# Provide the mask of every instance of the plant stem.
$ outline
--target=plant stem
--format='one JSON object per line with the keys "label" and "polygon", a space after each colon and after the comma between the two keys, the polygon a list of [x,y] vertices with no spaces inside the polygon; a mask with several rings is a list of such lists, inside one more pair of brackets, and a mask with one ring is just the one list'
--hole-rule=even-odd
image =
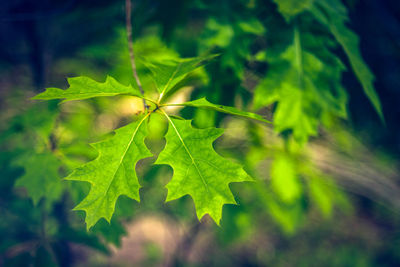
{"label": "plant stem", "polygon": [[[128,43],[130,58],[130,59],[133,75],[141,93],[144,97],[144,91],[138,75],[137,72],[135,61],[134,49],[133,48],[132,34],[131,15],[131,11],[132,7],[131,0],[126,0],[126,7],[125,5],[126,13],[126,27]],[[144,100],[143,98],[143,103],[144,111],[149,109],[148,108],[145,98]]]}

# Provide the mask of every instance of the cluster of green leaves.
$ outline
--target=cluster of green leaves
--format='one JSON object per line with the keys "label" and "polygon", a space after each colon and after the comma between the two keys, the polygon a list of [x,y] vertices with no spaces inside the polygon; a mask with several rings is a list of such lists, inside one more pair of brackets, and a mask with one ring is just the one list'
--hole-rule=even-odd
{"label": "cluster of green leaves", "polygon": [[[344,52],[351,68],[360,82],[364,92],[383,121],[382,109],[373,85],[374,78],[360,54],[358,37],[345,25],[349,21],[346,8],[340,0],[298,1],[274,0],[284,20],[271,20],[266,27],[271,37],[267,39],[269,43],[269,49],[258,52],[254,58],[268,64],[266,75],[254,89],[254,105],[257,109],[273,105],[273,116],[274,130],[283,135],[285,146],[283,151],[272,156],[273,160],[270,173],[272,197],[265,199],[271,213],[287,232],[293,232],[307,209],[300,203],[307,194],[319,208],[325,217],[331,216],[333,204],[348,206],[343,196],[337,189],[332,179],[310,163],[301,159],[308,158],[306,145],[310,136],[317,136],[321,126],[333,129],[339,119],[346,119],[348,98],[346,90],[342,84],[342,73],[347,70],[346,66],[336,52],[340,49]],[[269,195],[264,193],[264,199]]]}
{"label": "cluster of green leaves", "polygon": [[[346,69],[339,57],[333,52],[339,44],[346,54],[353,70],[363,87],[365,93],[368,97],[383,121],[382,109],[377,95],[372,85],[374,77],[360,56],[358,38],[345,24],[348,20],[346,7],[339,0],[311,1],[282,1],[276,0],[279,10],[285,18],[288,25],[292,30],[292,40],[281,52],[269,54],[268,50],[257,55],[261,60],[265,60],[270,66],[266,76],[257,87],[255,91],[255,106],[258,108],[277,103],[274,113],[274,123],[276,132],[290,131],[293,137],[300,143],[306,143],[309,136],[316,136],[321,122],[328,127],[334,118],[347,118],[347,94],[341,83],[342,74]],[[282,45],[274,43],[273,45]]]}
{"label": "cluster of green leaves", "polygon": [[[67,243],[84,245],[107,254],[108,249],[96,234],[86,232],[84,228],[78,223],[79,219],[75,216],[71,216],[69,202],[79,199],[79,193],[86,190],[82,187],[78,187],[64,183],[61,179],[60,174],[71,168],[61,153],[61,148],[55,142],[55,131],[59,126],[57,119],[59,114],[57,102],[52,101],[25,108],[24,112],[8,121],[8,129],[0,134],[1,159],[2,163],[0,169],[2,176],[0,187],[1,192],[0,207],[2,215],[2,221],[0,225],[0,231],[2,238],[0,244],[2,263],[9,265],[23,265],[29,262],[34,262],[38,265],[54,266],[58,259],[62,259],[62,252]],[[98,233],[102,233],[106,240],[118,244],[119,240],[114,238],[124,233],[122,226],[112,220],[114,234],[107,236],[107,229],[100,225],[95,229]],[[117,234],[118,230],[123,231]]]}
{"label": "cluster of green leaves", "polygon": [[207,213],[219,224],[222,214],[222,208],[224,204],[234,204],[235,200],[229,188],[229,183],[248,181],[252,180],[240,165],[222,157],[214,151],[212,144],[224,131],[216,128],[200,129],[193,128],[190,120],[185,120],[179,117],[168,115],[164,108],[170,106],[187,106],[210,109],[264,122],[268,122],[259,115],[248,112],[241,111],[235,108],[212,104],[204,98],[184,103],[164,103],[164,98],[169,95],[173,88],[191,72],[215,56],[181,59],[146,63],[153,76],[159,94],[156,100],[146,96],[142,96],[138,88],[121,84],[109,76],[103,84],[85,77],[68,78],[70,86],[67,90],[51,88],[33,98],[43,100],[62,99],[66,101],[79,100],[103,96],[128,95],[142,98],[150,104],[142,116],[138,117],[136,121],[116,130],[114,136],[106,140],[92,145],[98,152],[98,158],[74,170],[66,179],[71,180],[88,182],[92,185],[89,194],[75,209],[85,211],[88,230],[101,218],[110,221],[115,209],[116,202],[120,195],[124,195],[139,201],[139,191],[140,187],[135,168],[139,160],[153,156],[144,143],[148,130],[147,123],[153,113],[158,112],[165,116],[169,123],[169,130],[165,137],[167,142],[166,147],[159,155],[155,164],[168,164],[174,169],[173,179],[167,184],[168,192],[167,201],[176,199],[188,194],[193,198],[199,220]]}

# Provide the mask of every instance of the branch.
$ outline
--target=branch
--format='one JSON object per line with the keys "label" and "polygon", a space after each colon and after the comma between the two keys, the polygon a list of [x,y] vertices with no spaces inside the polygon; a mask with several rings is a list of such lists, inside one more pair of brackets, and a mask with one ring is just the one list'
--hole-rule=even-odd
{"label": "branch", "polygon": [[[128,45],[129,49],[130,59],[133,75],[141,93],[144,97],[144,91],[142,85],[138,76],[135,62],[135,58],[134,54],[132,36],[131,13],[131,0],[126,0],[126,28],[128,41]],[[144,110],[148,109],[145,98],[143,101]]]}

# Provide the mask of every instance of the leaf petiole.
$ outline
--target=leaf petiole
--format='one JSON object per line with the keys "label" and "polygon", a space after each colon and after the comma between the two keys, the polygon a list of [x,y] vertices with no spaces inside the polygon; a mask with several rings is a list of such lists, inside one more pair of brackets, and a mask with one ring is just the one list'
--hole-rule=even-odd
{"label": "leaf petiole", "polygon": [[178,103],[160,104],[160,107],[169,106],[187,106],[191,107],[209,109],[228,114],[238,116],[271,124],[272,122],[265,119],[260,115],[250,112],[243,111],[238,109],[234,107],[219,105],[214,104],[210,102],[206,99],[205,98],[201,98],[199,99],[182,103]]}

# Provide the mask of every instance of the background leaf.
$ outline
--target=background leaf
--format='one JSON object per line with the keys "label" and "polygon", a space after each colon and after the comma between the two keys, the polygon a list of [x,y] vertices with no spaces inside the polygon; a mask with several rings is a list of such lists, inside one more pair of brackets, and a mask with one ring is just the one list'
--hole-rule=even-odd
{"label": "background leaf", "polygon": [[[320,123],[329,124],[329,117],[336,117],[347,118],[346,106],[347,102],[347,95],[341,84],[341,75],[345,68],[341,61],[335,56],[328,52],[331,44],[322,41],[316,36],[312,37],[307,34],[301,34],[299,29],[294,28],[293,43],[277,57],[267,59],[270,64],[266,77],[259,84],[256,88],[254,94],[254,104],[256,108],[264,107],[272,104],[277,103],[273,116],[273,122],[275,127],[275,131],[281,133],[285,131],[290,131],[295,139],[295,140],[304,145],[310,136],[316,136],[318,133],[318,127]],[[316,46],[321,53],[315,55],[312,51],[316,51]]]}
{"label": "background leaf", "polygon": [[274,2],[278,5],[279,11],[285,18],[288,21],[293,17],[302,12],[308,9],[315,0],[274,0]]}
{"label": "background leaf", "polygon": [[301,184],[297,175],[296,164],[291,158],[286,155],[278,155],[274,160],[271,169],[271,184],[272,188],[284,203],[293,203],[302,195],[302,191]]}
{"label": "background leaf", "polygon": [[373,84],[375,78],[371,71],[362,58],[360,52],[358,36],[345,25],[349,20],[346,8],[340,0],[322,0],[320,1],[316,1],[310,8],[310,10],[319,22],[328,27],[333,35],[344,50],[350,62],[352,68],[363,88],[366,95],[371,102],[382,121],[384,122],[384,118],[380,101]]}
{"label": "background leaf", "polygon": [[14,161],[14,164],[24,168],[25,172],[22,176],[17,179],[15,185],[17,187],[24,187],[27,191],[29,197],[32,198],[34,205],[37,205],[42,198],[45,198],[48,204],[60,199],[63,187],[62,186],[61,179],[58,173],[60,166],[59,160],[51,153],[43,153],[39,154],[35,153],[26,153]]}

